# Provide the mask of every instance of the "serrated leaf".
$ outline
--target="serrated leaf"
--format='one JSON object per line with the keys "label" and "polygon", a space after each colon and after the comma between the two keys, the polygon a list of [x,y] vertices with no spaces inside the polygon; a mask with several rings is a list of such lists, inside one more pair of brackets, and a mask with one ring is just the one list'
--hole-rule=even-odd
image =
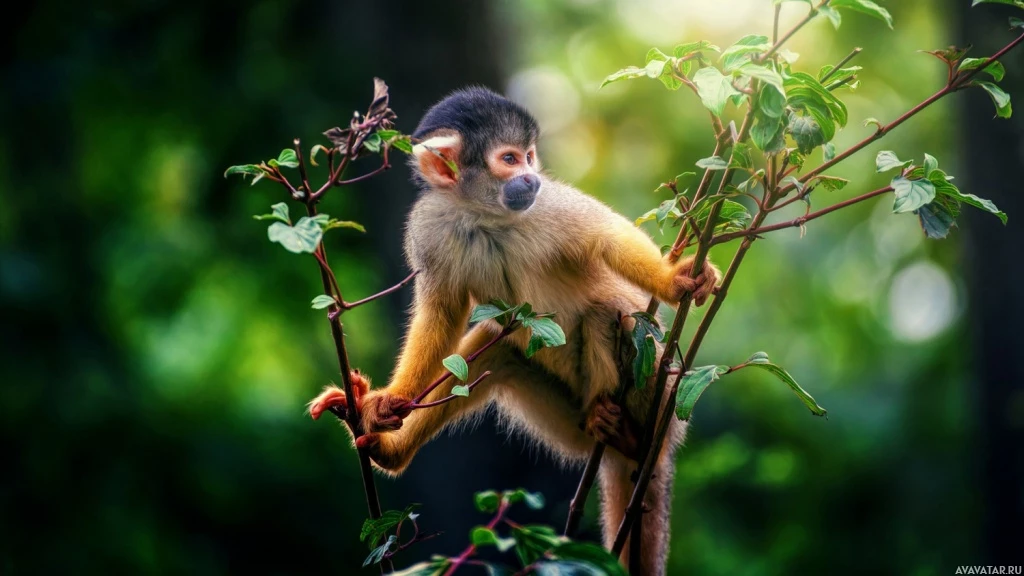
{"label": "serrated leaf", "polygon": [[479,305],[474,308],[469,319],[469,323],[473,324],[487,320],[497,318],[506,314],[509,310],[509,306],[499,306],[493,300],[492,303]]}
{"label": "serrated leaf", "polygon": [[827,190],[830,191],[835,191],[842,190],[849,182],[849,180],[833,176],[816,176],[813,181],[817,182]]}
{"label": "serrated leaf", "polygon": [[381,138],[377,133],[373,133],[366,138],[363,143],[363,147],[372,153],[376,153],[380,152],[383,142]]}
{"label": "serrated leaf", "polygon": [[819,123],[810,117],[794,115],[789,126],[789,130],[801,153],[808,154],[815,148],[823,144],[827,141]]}
{"label": "serrated leaf", "polygon": [[751,140],[758,149],[766,152],[770,151],[776,137],[783,128],[783,122],[781,118],[774,118],[758,115],[755,123],[751,128],[750,134]]}
{"label": "serrated leaf", "polygon": [[771,363],[766,353],[762,352],[757,352],[746,361],[746,365],[763,369],[771,373],[790,387],[790,388],[813,414],[817,416],[827,416],[827,411],[815,402],[812,396],[803,389],[787,371],[775,364]]}
{"label": "serrated leaf", "polygon": [[316,221],[308,217],[303,217],[293,226],[280,222],[274,222],[268,229],[268,237],[270,241],[279,243],[287,250],[294,253],[313,253],[317,248],[322,238],[323,230]]}
{"label": "serrated leaf", "polygon": [[728,370],[727,366],[710,365],[696,368],[686,372],[679,383],[677,388],[675,413],[678,419],[686,421],[690,419],[695,405],[700,396],[712,382],[718,379],[721,374]]}
{"label": "serrated leaf", "polygon": [[[991,62],[983,71],[990,75],[996,83],[1001,81],[1005,74],[1005,69],[1002,63],[997,60]],[[958,70],[962,72],[979,68],[989,59],[987,58],[965,58],[959,65]]]}
{"label": "serrated leaf", "polygon": [[936,188],[936,201],[943,197],[947,197],[956,202],[956,210],[946,210],[952,214],[954,218],[959,215],[959,204],[963,203],[990,213],[1000,219],[1001,223],[1005,225],[1007,222],[1007,216],[1003,211],[999,210],[995,204],[987,199],[981,198],[972,194],[964,194],[955,185],[948,181],[947,176],[940,170],[934,170],[929,176],[930,180]]}
{"label": "serrated leaf", "polygon": [[560,326],[552,318],[528,318],[522,320],[523,326],[531,329],[531,335],[526,349],[523,354],[528,358],[532,357],[540,348],[560,346],[566,344],[565,335]]}
{"label": "serrated leaf", "polygon": [[931,202],[935,197],[936,192],[933,183],[927,180],[910,180],[901,176],[897,176],[890,183],[894,190],[895,197],[893,209],[893,213],[901,213],[912,212]]}
{"label": "serrated leaf", "polygon": [[976,81],[971,84],[976,85],[981,87],[988,93],[996,107],[996,116],[1002,118],[1010,118],[1012,114],[1012,108],[1010,96],[998,86],[990,82],[980,81]]}
{"label": "serrated leaf", "polygon": [[713,156],[701,159],[696,162],[697,167],[708,170],[724,170],[728,168],[728,162],[724,159],[718,156]]}
{"label": "serrated leaf", "polygon": [[785,92],[766,86],[760,90],[758,101],[758,111],[762,116],[770,118],[781,118],[785,112],[786,102]]}
{"label": "serrated leaf", "polygon": [[887,151],[880,151],[876,157],[876,170],[879,174],[896,168],[905,168],[912,161],[902,161],[896,156],[894,152],[885,150]]}
{"label": "serrated leaf", "polygon": [[713,67],[707,67],[699,70],[694,74],[693,81],[696,86],[703,105],[717,116],[721,116],[726,104],[732,96],[743,96],[732,84],[731,77],[723,75],[719,70]]}
{"label": "serrated leaf", "polygon": [[933,239],[942,239],[947,236],[952,227],[956,226],[956,218],[959,213],[959,202],[947,196],[938,196],[936,200],[920,208],[917,212],[920,224],[927,237]]}
{"label": "serrated leaf", "polygon": [[458,354],[453,354],[442,360],[442,363],[446,369],[452,373],[457,379],[464,382],[468,379],[469,373],[469,368],[465,358]]}
{"label": "serrated leaf", "polygon": [[395,528],[406,519],[415,519],[418,515],[412,512],[421,504],[411,504],[401,511],[395,510],[388,510],[382,513],[381,517],[376,519],[366,519],[363,524],[360,534],[360,541],[364,541],[372,551],[382,536]]}
{"label": "serrated leaf", "polygon": [[331,296],[327,295],[319,295],[312,299],[311,305],[313,309],[323,309],[335,304],[336,303],[335,299]]}
{"label": "serrated leaf", "polygon": [[834,8],[844,8],[869,15],[884,21],[891,30],[893,27],[893,20],[891,14],[884,8],[870,0],[832,0],[830,6]]}

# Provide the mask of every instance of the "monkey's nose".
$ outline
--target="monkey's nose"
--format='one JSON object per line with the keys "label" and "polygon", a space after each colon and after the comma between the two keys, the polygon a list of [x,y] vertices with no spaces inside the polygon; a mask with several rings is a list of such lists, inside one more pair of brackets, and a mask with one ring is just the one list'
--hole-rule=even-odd
{"label": "monkey's nose", "polygon": [[539,188],[540,180],[536,175],[532,174],[523,174],[522,178],[525,184],[534,189]]}

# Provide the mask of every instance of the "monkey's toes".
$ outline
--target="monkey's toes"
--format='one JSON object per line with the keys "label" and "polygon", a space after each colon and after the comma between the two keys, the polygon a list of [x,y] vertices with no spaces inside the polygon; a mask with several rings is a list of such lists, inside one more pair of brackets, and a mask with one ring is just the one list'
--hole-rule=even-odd
{"label": "monkey's toes", "polygon": [[327,386],[322,393],[309,402],[308,407],[308,411],[313,420],[319,419],[323,412],[332,409],[340,409],[342,412],[347,411],[347,398],[344,391],[335,386]]}

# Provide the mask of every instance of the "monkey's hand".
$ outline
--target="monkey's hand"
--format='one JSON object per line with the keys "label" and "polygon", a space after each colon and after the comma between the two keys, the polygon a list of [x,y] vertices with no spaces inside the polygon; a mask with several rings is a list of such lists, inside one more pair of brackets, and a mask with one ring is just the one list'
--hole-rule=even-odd
{"label": "monkey's hand", "polygon": [[584,425],[585,431],[599,441],[615,449],[628,458],[638,462],[639,454],[639,429],[633,420],[623,413],[623,409],[608,396],[602,396],[594,402],[589,411]]}
{"label": "monkey's hand", "polygon": [[[311,417],[316,421],[326,411],[330,410],[341,418],[345,418],[348,407],[348,400],[344,390],[336,386],[332,385],[325,387],[321,394],[316,397],[307,404],[307,409]],[[361,398],[370,390],[370,382],[357,370],[352,370],[349,375],[352,385],[356,410],[361,410]]]}
{"label": "monkey's hand", "polygon": [[713,294],[721,277],[720,271],[709,260],[705,261],[700,273],[696,278],[690,278],[693,266],[693,257],[691,256],[680,261],[675,270],[675,275],[673,279],[673,288],[674,302],[678,302],[686,292],[690,292],[695,305],[702,306],[710,295]]}

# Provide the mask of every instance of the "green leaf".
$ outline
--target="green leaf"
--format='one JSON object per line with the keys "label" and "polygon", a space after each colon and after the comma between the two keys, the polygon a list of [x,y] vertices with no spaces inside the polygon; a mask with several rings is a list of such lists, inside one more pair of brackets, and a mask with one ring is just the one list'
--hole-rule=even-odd
{"label": "green leaf", "polygon": [[850,181],[839,177],[829,176],[817,176],[811,181],[816,181],[828,191],[835,191],[842,190]]}
{"label": "green leaf", "polygon": [[397,548],[398,539],[396,535],[390,535],[386,541],[379,547],[373,549],[364,561],[362,565],[364,567],[381,562],[384,558],[386,553],[391,551],[392,547]]}
{"label": "green leaf", "polygon": [[635,325],[631,333],[631,340],[637,354],[632,363],[632,369],[635,388],[642,389],[646,384],[646,380],[655,374],[655,363],[657,352],[656,343],[664,341],[664,334],[656,318],[645,312],[636,312],[629,315],[635,319]]}
{"label": "green leaf", "polygon": [[867,118],[864,122],[864,126],[875,125],[877,130],[881,130],[883,126],[881,122],[875,118],[871,117],[872,118]]}
{"label": "green leaf", "polygon": [[352,221],[345,221],[334,219],[329,219],[328,221],[320,223],[323,230],[326,231],[338,228],[343,228],[354,229],[365,234],[365,228],[359,223]]}
{"label": "green leaf", "polygon": [[601,83],[600,88],[617,81],[625,79],[632,79],[636,78],[647,77],[647,73],[645,69],[634,66],[629,66],[629,67],[616,71],[605,78]]}
{"label": "green leaf", "polygon": [[819,13],[827,17],[833,25],[834,29],[838,30],[841,24],[841,15],[839,11],[829,6],[823,6],[817,9]]}
{"label": "green leaf", "polygon": [[803,192],[805,185],[798,179],[794,175],[790,175],[783,178],[780,182],[781,185],[791,185],[799,192]]}
{"label": "green leaf", "polygon": [[758,100],[758,112],[765,117],[772,118],[781,118],[785,112],[786,102],[786,98],[784,90],[777,90],[770,86],[761,87]]}
{"label": "green leaf", "polygon": [[608,551],[604,547],[594,543],[575,541],[568,541],[555,546],[550,553],[557,561],[572,562],[576,571],[546,572],[538,572],[538,574],[583,575],[610,576],[626,576],[626,572],[617,559]]}
{"label": "green leaf", "polygon": [[937,195],[936,201],[943,197],[948,197],[956,202],[956,210],[946,210],[954,215],[954,219],[959,213],[959,206],[961,202],[988,212],[998,217],[1002,224],[1006,224],[1008,220],[1007,215],[1002,211],[998,209],[994,203],[989,200],[970,194],[963,194],[956,186],[949,182],[947,176],[940,170],[935,170],[929,174],[929,178],[935,187]]}
{"label": "green leaf", "polygon": [[[992,61],[983,71],[991,76],[995,82],[1001,81],[1005,74],[1005,69],[1002,63],[998,61]],[[966,58],[959,64],[958,71],[964,71],[980,68],[988,58]]]}
{"label": "green leaf", "polygon": [[465,359],[460,354],[453,354],[442,360],[442,363],[446,369],[450,371],[457,379],[464,382],[468,379],[469,373],[469,368]]}
{"label": "green leaf", "polygon": [[323,309],[335,304],[336,303],[335,299],[331,296],[327,295],[318,295],[313,299],[311,304],[313,309]]}
{"label": "green leaf", "polygon": [[675,46],[673,53],[676,58],[682,58],[694,53],[701,52],[705,50],[720,52],[720,48],[717,46],[705,40],[687,43]]}
{"label": "green leaf", "polygon": [[505,552],[515,546],[515,540],[512,538],[500,538],[494,530],[483,526],[478,526],[473,528],[470,534],[470,540],[473,545],[478,546],[496,546],[501,553]]}
{"label": "green leaf", "polygon": [[382,537],[407,519],[415,520],[419,515],[412,512],[421,504],[411,504],[401,511],[393,510],[384,511],[379,519],[366,519],[363,524],[360,535],[360,540],[365,542],[372,551],[376,544]]}
{"label": "green leaf", "polygon": [[522,488],[514,490],[506,491],[503,498],[510,504],[516,504],[524,501],[531,509],[536,510],[542,509],[545,503],[543,495],[540,493],[529,492]]}
{"label": "green leaf", "polygon": [[322,238],[323,231],[319,224],[314,220],[308,217],[302,217],[293,227],[281,222],[274,222],[268,229],[268,237],[270,241],[279,243],[289,251],[295,253],[314,253]]}
{"label": "green leaf", "polygon": [[827,416],[827,411],[816,403],[812,396],[803,389],[787,371],[775,364],[771,363],[766,353],[762,352],[757,352],[746,361],[746,365],[763,369],[774,375],[790,387],[790,388],[813,414],[817,416]]}
{"label": "green leaf", "polygon": [[372,153],[378,153],[380,150],[383,143],[382,138],[376,133],[370,134],[364,141],[362,146]]}
{"label": "green leaf", "polygon": [[254,219],[259,220],[266,220],[270,219],[277,220],[286,224],[291,225],[289,214],[289,209],[287,203],[281,202],[271,206],[272,210],[272,214],[256,215],[255,214]]}
{"label": "green leaf", "polygon": [[843,8],[869,15],[884,21],[891,30],[893,27],[893,20],[891,15],[887,10],[870,0],[832,0],[830,6],[834,8]]}
{"label": "green leaf", "polygon": [[912,212],[929,203],[935,198],[936,191],[934,185],[929,180],[910,180],[901,176],[897,176],[891,182],[895,195],[893,210],[894,213]]}
{"label": "green leaf", "polygon": [[751,63],[746,63],[738,68],[737,73],[757,79],[776,90],[778,94],[785,98],[785,91],[782,77],[776,72],[769,68]]}
{"label": "green leaf", "polygon": [[[502,317],[511,311],[510,307],[503,302],[493,300],[488,304],[477,305],[473,310],[469,319],[469,323],[473,324],[487,320]],[[504,322],[499,322],[503,324]]]}
{"label": "green leaf", "polygon": [[296,153],[293,149],[283,149],[276,160],[276,165],[289,168],[295,168],[299,166],[299,164]]}
{"label": "green leaf", "polygon": [[920,208],[917,212],[920,224],[927,237],[933,239],[941,239],[947,236],[952,227],[956,226],[956,219],[959,214],[959,202],[951,197],[939,195],[934,201]]}
{"label": "green leaf", "polygon": [[489,513],[496,512],[501,502],[501,498],[499,494],[492,490],[477,492],[474,496],[474,500],[476,507],[480,512]]}
{"label": "green leaf", "polygon": [[876,157],[876,170],[879,174],[896,168],[904,168],[909,165],[912,161],[903,161],[898,159],[894,152],[885,150],[887,151],[880,151]]}
{"label": "green leaf", "polygon": [[1016,17],[1009,17],[1009,24],[1011,29],[1020,28],[1024,28],[1024,20]]}
{"label": "green leaf", "polygon": [[450,558],[440,556],[436,556],[430,562],[421,562],[399,571],[393,572],[387,576],[442,576],[450,567],[452,562]]}
{"label": "green leaf", "polygon": [[924,157],[924,176],[929,177],[933,172],[938,169],[938,162],[936,158],[925,152]]}
{"label": "green leaf", "polygon": [[696,86],[703,105],[717,116],[721,115],[729,98],[743,94],[732,85],[731,77],[725,76],[717,69],[713,67],[707,67],[699,70],[694,74],[693,81]]}
{"label": "green leaf", "polygon": [[823,161],[828,162],[834,159],[836,153],[835,146],[831,141],[823,145]]}
{"label": "green leaf", "polygon": [[566,344],[565,335],[560,326],[552,318],[537,318],[527,318],[522,320],[523,326],[531,329],[531,336],[524,354],[528,358],[532,357],[540,348],[560,346]]}
{"label": "green leaf", "polygon": [[688,371],[682,376],[682,380],[678,384],[676,398],[676,416],[681,420],[689,420],[692,414],[695,405],[700,396],[709,385],[729,368],[725,366],[711,365],[696,368]]}
{"label": "green leaf", "polygon": [[996,107],[997,113],[997,117],[1004,118],[1009,118],[1012,114],[1012,109],[1010,96],[998,86],[990,82],[976,81],[971,84],[976,85],[981,87],[988,93]]}
{"label": "green leaf", "polygon": [[257,165],[251,164],[246,165],[237,165],[228,167],[224,173],[225,178],[231,175],[238,174],[242,175],[244,180],[244,176],[253,176],[259,179],[265,175],[265,171]]}
{"label": "green leaf", "polygon": [[823,144],[827,141],[826,137],[821,128],[821,124],[809,117],[803,116],[793,115],[792,119],[789,126],[789,130],[801,153],[808,154],[815,148]]}
{"label": "green leaf", "polygon": [[729,71],[742,65],[750,61],[753,54],[767,51],[771,46],[768,37],[761,35],[747,35],[742,38],[733,45],[725,49],[720,58],[724,68]]}
{"label": "green leaf", "polygon": [[724,159],[718,156],[711,156],[713,157],[704,158],[696,162],[697,167],[708,170],[724,170],[728,168],[728,162]]}
{"label": "green leaf", "polygon": [[516,554],[523,566],[528,566],[539,559],[550,550],[566,541],[565,537],[559,536],[551,527],[540,525],[512,526],[512,536],[516,542]]}
{"label": "green leaf", "polygon": [[320,144],[316,144],[311,148],[310,155],[309,159],[312,166],[319,166],[316,161],[316,156],[320,151],[329,152],[330,149]]}
{"label": "green leaf", "polygon": [[1006,4],[1015,6],[1020,8],[1024,8],[1024,1],[1018,0],[973,0],[972,7],[985,3],[1000,4]]}
{"label": "green leaf", "polygon": [[468,385],[454,385],[451,389],[450,394],[454,396],[464,397],[468,397],[470,394],[470,389]]}
{"label": "green leaf", "polygon": [[777,135],[783,131],[783,122],[781,118],[773,118],[765,116],[757,115],[755,124],[751,127],[750,136],[752,141],[757,148],[763,151],[768,152],[772,151],[772,147]]}

